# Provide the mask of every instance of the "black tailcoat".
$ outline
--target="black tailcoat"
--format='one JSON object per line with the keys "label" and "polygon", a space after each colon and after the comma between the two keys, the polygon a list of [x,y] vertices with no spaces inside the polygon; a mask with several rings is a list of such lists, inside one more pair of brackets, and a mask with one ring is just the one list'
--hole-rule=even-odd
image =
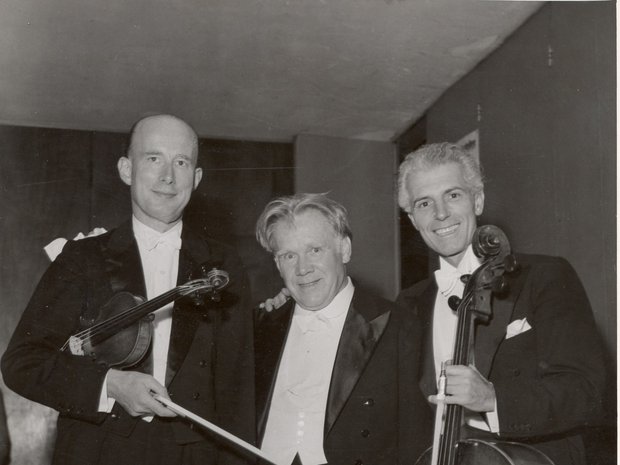
{"label": "black tailcoat", "polygon": [[[420,336],[419,326],[411,313],[388,301],[356,289],[348,311],[338,347],[328,394],[324,432],[324,449],[328,463],[338,465],[369,464],[376,465],[413,464],[430,440],[431,411],[417,386]],[[256,379],[258,438],[263,437],[280,360],[293,314],[294,304],[292,300],[279,309],[259,314],[256,326]]]}
{"label": "black tailcoat", "polygon": [[[153,451],[148,463],[225,464],[245,463],[209,434],[179,418],[171,420],[156,419],[150,424],[129,416],[117,403],[110,415],[96,411],[107,367],[86,357],[74,356],[59,350],[67,339],[82,328],[112,296],[121,290],[144,296],[145,288],[139,251],[129,221],[120,227],[104,235],[68,243],[43,276],[16,329],[2,360],[2,372],[7,386],[25,397],[59,411],[57,437],[54,462],[62,465],[83,464],[138,465],[132,451],[136,448]],[[166,380],[166,385],[173,401],[249,441],[254,441],[252,325],[247,278],[236,255],[223,245],[207,240],[184,226],[179,261],[178,284],[184,284],[201,263],[211,263],[228,272],[232,281],[218,310],[196,305],[189,299],[178,300],[174,307]]]}
{"label": "black tailcoat", "polygon": [[[479,324],[475,334],[475,364],[478,371],[494,385],[500,424],[500,439],[530,443],[544,452],[559,465],[584,464],[584,453],[582,441],[576,430],[580,427],[600,421],[601,394],[605,380],[602,345],[587,297],[579,279],[570,264],[562,258],[516,254],[521,269],[513,275],[507,275],[509,288],[507,295],[495,298],[492,305],[493,314],[489,324]],[[424,352],[423,373],[420,384],[425,396],[436,392],[435,369],[433,360],[432,331],[433,310],[437,291],[436,281],[432,278],[421,282],[402,292],[397,301],[418,313],[422,323]],[[506,328],[511,322],[525,318],[532,329],[506,339]],[[483,438],[488,437],[472,428],[471,436]]]}

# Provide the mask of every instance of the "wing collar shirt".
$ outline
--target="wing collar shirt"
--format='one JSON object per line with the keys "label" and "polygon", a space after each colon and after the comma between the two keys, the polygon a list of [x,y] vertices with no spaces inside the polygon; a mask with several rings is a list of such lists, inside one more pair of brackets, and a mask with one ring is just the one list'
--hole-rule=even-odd
{"label": "wing collar shirt", "polygon": [[[440,269],[435,272],[435,277],[438,287],[438,291],[435,303],[433,317],[433,340],[435,372],[439,377],[442,361],[452,360],[457,321],[457,314],[449,307],[448,298],[455,295],[462,299],[465,284],[459,279],[463,275],[471,275],[481,264],[479,260],[474,253],[470,244],[457,268],[453,266],[440,256]],[[466,416],[467,423],[471,426],[488,431],[499,432],[499,426],[496,406],[495,410],[484,415],[485,419],[473,412]]]}
{"label": "wing collar shirt", "polygon": [[279,465],[290,465],[297,453],[304,465],[317,465],[327,463],[323,445],[326,407],[332,373],[338,346],[346,317],[354,292],[354,286],[348,277],[347,284],[335,297],[327,307],[317,311],[308,311],[296,305],[278,371],[261,449]]}
{"label": "wing collar shirt", "polygon": [[[132,220],[133,231],[140,253],[146,289],[146,298],[150,300],[174,288],[177,282],[179,255],[181,240],[182,222],[178,223],[166,232],[161,233],[143,224],[134,216]],[[152,348],[152,373],[155,379],[165,386],[165,379],[172,320],[173,302],[154,312]],[[102,391],[99,409],[101,411],[111,411],[114,401],[107,398],[106,377]]]}

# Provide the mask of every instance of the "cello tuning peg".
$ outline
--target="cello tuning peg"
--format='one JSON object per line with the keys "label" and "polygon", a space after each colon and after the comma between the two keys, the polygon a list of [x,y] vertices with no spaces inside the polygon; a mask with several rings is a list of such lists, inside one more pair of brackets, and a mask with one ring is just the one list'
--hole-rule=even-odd
{"label": "cello tuning peg", "polygon": [[492,292],[495,294],[500,295],[504,293],[508,288],[508,286],[504,276],[494,280],[492,284]]}
{"label": "cello tuning peg", "polygon": [[512,273],[518,269],[519,267],[518,263],[515,257],[511,254],[510,254],[505,257],[503,261],[504,267],[506,273]]}
{"label": "cello tuning peg", "polygon": [[448,302],[449,307],[454,311],[457,311],[462,299],[455,295],[449,297]]}

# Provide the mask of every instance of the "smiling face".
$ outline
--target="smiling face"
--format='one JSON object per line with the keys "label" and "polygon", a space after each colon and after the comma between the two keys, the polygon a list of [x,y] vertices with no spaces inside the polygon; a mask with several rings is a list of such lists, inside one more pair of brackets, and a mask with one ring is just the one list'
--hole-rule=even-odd
{"label": "smiling face", "polygon": [[323,214],[314,209],[308,209],[296,215],[293,223],[283,220],[279,221],[273,230],[274,257],[279,271],[286,286],[297,303],[306,310],[319,310],[327,306],[346,285],[347,277],[345,264],[349,262],[351,255],[351,242],[349,238],[339,236]]}
{"label": "smiling face", "polygon": [[458,265],[471,241],[476,227],[476,217],[482,213],[484,202],[484,195],[482,191],[474,193],[464,178],[461,166],[457,163],[448,163],[426,169],[421,169],[411,172],[406,182],[406,186],[411,200],[411,212],[409,216],[414,226],[419,232],[427,245],[454,266]]}
{"label": "smiling face", "polygon": [[182,121],[170,116],[161,115],[142,120],[135,128],[128,157],[121,157],[118,163],[119,174],[122,180],[131,187],[132,211],[138,220],[156,230],[163,232],[169,229],[180,220],[184,209],[189,201],[193,190],[197,187],[202,177],[202,170],[196,167],[197,161],[197,139],[192,129]]}

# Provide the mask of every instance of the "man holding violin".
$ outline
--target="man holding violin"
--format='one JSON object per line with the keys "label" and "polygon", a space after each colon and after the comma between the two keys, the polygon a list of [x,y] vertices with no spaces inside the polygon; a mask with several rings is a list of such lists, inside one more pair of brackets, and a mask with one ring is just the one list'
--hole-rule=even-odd
{"label": "man holding violin", "polygon": [[[21,319],[2,359],[2,371],[6,385],[25,397],[59,411],[57,437],[53,463],[62,465],[121,464],[203,465],[247,463],[244,457],[178,417],[154,398],[155,394],[173,401],[249,442],[254,441],[254,417],[252,335],[252,318],[247,279],[235,254],[225,246],[206,239],[182,223],[183,212],[202,177],[202,169],[198,165],[198,139],[194,130],[179,118],[169,115],[157,115],[141,119],[132,128],[127,156],[119,158],[118,169],[121,180],[130,187],[133,218],[105,235],[68,243],[43,276]],[[111,318],[127,310],[108,303],[122,291],[151,299],[189,281],[205,263],[216,265],[229,274],[230,282],[224,298],[209,305],[208,299],[182,298],[152,313],[152,335],[148,324],[145,338],[125,341],[128,351],[143,350],[138,364],[110,366],[104,353],[82,356],[60,349],[70,337],[94,322],[100,323],[106,311]],[[107,327],[115,320],[103,319]]]}
{"label": "man holding violin", "polygon": [[[514,441],[531,445],[541,451],[557,465],[585,465],[584,445],[576,429],[598,419],[605,377],[602,348],[586,294],[573,268],[562,258],[516,254],[519,270],[506,276],[508,292],[494,297],[490,322],[479,324],[475,332],[474,364],[445,367],[445,403],[465,407],[466,436],[495,441]],[[472,238],[484,205],[484,192],[480,166],[472,156],[456,145],[442,143],[424,146],[406,157],[399,170],[399,203],[429,248],[439,255],[440,266],[433,277],[420,282],[402,292],[398,300],[417,314],[424,327],[423,355],[425,359],[421,387],[432,403],[437,403],[437,387],[442,363],[453,357],[456,316],[447,301],[452,296],[462,297],[464,284],[459,276],[472,274],[481,264],[472,251]]]}

